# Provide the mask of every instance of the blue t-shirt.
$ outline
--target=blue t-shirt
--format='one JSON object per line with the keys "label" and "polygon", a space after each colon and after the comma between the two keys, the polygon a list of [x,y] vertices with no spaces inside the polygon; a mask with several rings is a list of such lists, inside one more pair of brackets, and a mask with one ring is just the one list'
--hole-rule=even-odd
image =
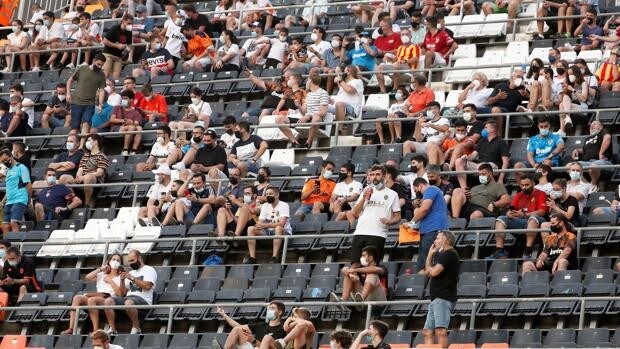
{"label": "blue t-shirt", "polygon": [[73,196],[73,191],[65,185],[59,184],[48,187],[41,190],[37,197],[37,201],[46,207],[53,210],[58,207],[65,207],[69,198]]}
{"label": "blue t-shirt", "polygon": [[[583,31],[581,43],[583,45],[588,45],[592,44],[592,40],[588,39],[590,35],[594,35],[605,36],[605,35],[603,30],[604,29],[597,25],[595,27],[591,28],[588,25],[584,26]],[[600,45],[600,40],[599,42],[599,47]]]}
{"label": "blue t-shirt", "polygon": [[[543,137],[539,134],[529,139],[527,147],[527,153],[533,153],[534,157],[534,161],[537,163],[542,163],[558,146],[560,144],[564,143],[563,139],[559,135],[550,132],[546,137]],[[560,157],[557,155],[552,158],[552,162],[553,166],[558,166]]]}
{"label": "blue t-shirt", "polygon": [[[367,53],[365,49],[360,45],[359,49],[354,48],[348,51],[347,54],[348,59],[350,60],[352,65],[363,67],[367,70],[370,71],[374,70],[375,64],[375,57],[374,57]],[[377,52],[376,46],[369,46],[376,52]]]}
{"label": "blue t-shirt", "polygon": [[26,183],[30,183],[30,175],[28,169],[22,163],[17,163],[10,168],[9,167],[6,177],[6,198],[7,196],[6,204],[10,204],[21,203],[27,206],[28,202],[28,192],[26,187]]}
{"label": "blue t-shirt", "polygon": [[429,211],[419,224],[420,233],[424,234],[440,230],[446,230],[449,228],[448,223],[448,212],[446,203],[442,192],[437,186],[430,185],[424,193],[422,200],[432,200],[433,203]]}
{"label": "blue t-shirt", "polygon": [[99,127],[110,120],[111,114],[113,110],[113,106],[109,105],[106,101],[103,105],[101,113],[98,113],[96,109],[95,108],[95,112],[93,115],[91,123],[92,123],[92,127],[98,128]]}

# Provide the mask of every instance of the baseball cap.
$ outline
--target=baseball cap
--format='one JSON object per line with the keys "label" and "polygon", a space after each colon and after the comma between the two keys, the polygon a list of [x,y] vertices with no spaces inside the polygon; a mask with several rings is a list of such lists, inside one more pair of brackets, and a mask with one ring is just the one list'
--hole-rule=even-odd
{"label": "baseball cap", "polygon": [[155,175],[160,174],[166,175],[169,176],[171,175],[171,170],[168,165],[164,164],[162,164],[156,169],[152,171]]}
{"label": "baseball cap", "polygon": [[183,10],[177,10],[177,11],[176,15],[182,17],[186,18],[187,16],[186,12]]}
{"label": "baseball cap", "polygon": [[141,4],[140,4],[136,6],[135,11],[141,13],[143,13],[147,11],[147,7],[145,5]]}
{"label": "baseball cap", "polygon": [[209,135],[216,139],[218,138],[218,136],[215,130],[216,129],[210,128],[206,130],[204,134],[207,135]]}

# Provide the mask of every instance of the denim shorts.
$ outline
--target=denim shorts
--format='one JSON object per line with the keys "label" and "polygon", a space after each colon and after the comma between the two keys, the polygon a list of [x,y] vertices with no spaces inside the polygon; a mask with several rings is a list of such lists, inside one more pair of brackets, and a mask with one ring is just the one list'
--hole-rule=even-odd
{"label": "denim shorts", "polygon": [[510,218],[504,215],[497,217],[497,220],[502,222],[505,225],[506,229],[526,229],[527,227],[528,221],[532,219],[537,221],[538,225],[539,225],[545,222],[545,219],[542,217],[534,215],[527,218]]}
{"label": "denim shorts", "polygon": [[3,223],[9,223],[13,221],[18,222],[22,222],[24,219],[24,214],[26,210],[27,206],[22,203],[15,203],[13,204],[6,204],[3,210]]}
{"label": "denim shorts", "polygon": [[603,210],[604,214],[608,216],[614,215],[618,218],[620,218],[620,209],[617,209],[616,212],[613,212],[611,208],[612,207],[600,207],[601,210]]}
{"label": "denim shorts", "polygon": [[311,213],[313,208],[313,204],[301,204],[294,214],[295,215],[307,215]]}
{"label": "denim shorts", "polygon": [[80,129],[82,123],[87,123],[91,125],[93,116],[95,111],[95,105],[80,105],[73,104],[71,107],[71,129]]}
{"label": "denim shorts", "polygon": [[448,328],[450,323],[452,307],[456,304],[444,299],[439,298],[435,298],[429,305],[428,311],[425,323],[423,328],[433,330],[437,328]]}

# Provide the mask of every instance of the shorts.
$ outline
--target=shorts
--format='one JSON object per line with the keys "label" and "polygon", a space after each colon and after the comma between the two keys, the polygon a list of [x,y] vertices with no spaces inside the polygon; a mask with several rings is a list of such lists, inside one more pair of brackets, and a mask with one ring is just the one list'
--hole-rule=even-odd
{"label": "shorts", "polygon": [[369,282],[375,284],[376,287],[370,292],[365,300],[368,301],[387,301],[385,290],[381,284],[379,276],[376,274],[367,274],[363,285],[361,283],[361,287],[352,291],[350,299],[354,299],[354,293],[358,292],[361,293],[365,284]]}
{"label": "shorts", "polygon": [[495,215],[486,208],[481,206],[466,202],[463,206],[462,208],[460,217],[462,218],[469,219],[469,218],[473,213],[477,211],[482,213],[484,218],[485,217],[495,217]]}
{"label": "shorts", "polygon": [[386,239],[384,237],[368,235],[354,235],[351,244],[351,259],[352,263],[359,263],[362,253],[362,249],[368,246],[374,246],[377,250],[378,256],[377,261],[382,261],[383,257],[385,242]]}
{"label": "shorts", "polygon": [[64,118],[60,118],[56,116],[57,114],[53,113],[55,114],[51,114],[49,120],[50,125],[54,128],[59,127],[64,127],[65,121],[65,119]]}
{"label": "shorts", "polygon": [[494,107],[491,107],[491,109],[494,108],[500,109],[498,110],[502,113],[506,113],[511,112],[506,108],[498,106],[492,106]]}
{"label": "shorts", "polygon": [[211,59],[209,56],[205,56],[201,58],[193,57],[182,64],[188,64],[186,65],[194,66],[196,62],[200,63],[202,67],[204,67],[212,63]]}
{"label": "shorts", "polygon": [[432,66],[435,67],[442,66],[446,66],[447,64],[446,60],[445,59],[442,55],[437,52],[434,52],[434,58]]}
{"label": "shorts", "polygon": [[[149,305],[149,304],[146,300],[141,297],[133,295],[129,296],[123,297],[112,297],[110,298],[114,300],[115,305],[120,305],[118,306],[124,305],[126,300],[132,300],[135,305]],[[149,309],[138,309],[138,311],[141,317],[143,317],[151,310]],[[120,309],[115,309],[118,310]]]}
{"label": "shorts", "polygon": [[414,147],[414,152],[417,153],[426,153],[427,143],[428,142],[412,142]]}
{"label": "shorts", "polygon": [[494,14],[503,13],[508,13],[508,6],[502,7],[497,6],[497,5],[494,1],[491,6],[492,11]]}
{"label": "shorts", "polygon": [[278,65],[282,63],[278,60],[273,58],[267,58],[265,62],[263,67],[266,68],[277,68]]}
{"label": "shorts", "polygon": [[425,323],[423,328],[426,329],[433,330],[439,328],[443,328],[447,329],[450,323],[451,313],[455,303],[450,301],[439,298],[435,298],[429,305],[428,311]]}
{"label": "shorts", "polygon": [[[307,215],[311,213],[313,208],[313,204],[303,204],[299,206],[299,208],[295,211],[294,215]],[[329,212],[329,203],[323,203],[323,208],[320,212],[325,213]]]}
{"label": "shorts", "polygon": [[81,105],[71,104],[71,129],[79,130],[83,122],[88,124],[90,126],[92,122],[92,118],[94,114],[95,110],[95,105]]}
{"label": "shorts", "polygon": [[[465,164],[465,170],[474,171],[474,170],[478,170],[479,166],[483,163],[479,163],[472,161],[466,161]],[[499,169],[498,168],[497,164],[490,162],[486,163],[492,166],[491,167],[495,170]]]}
{"label": "shorts", "polygon": [[107,53],[103,53],[103,54],[106,58],[106,60],[103,66],[103,71],[110,73],[120,73],[122,70],[122,58]]}
{"label": "shorts", "polygon": [[24,219],[24,214],[28,205],[21,203],[15,203],[13,204],[5,204],[3,211],[3,223],[7,224],[11,222],[22,222]]}
{"label": "shorts", "polygon": [[[13,284],[15,285],[10,285],[2,286],[1,289],[5,292],[7,293],[11,296],[17,296],[19,293],[19,289],[21,285],[17,285]],[[30,284],[25,285],[28,293],[36,293],[41,291],[37,290],[32,283],[28,283]]]}
{"label": "shorts", "polygon": [[[263,235],[268,236],[275,236],[275,229],[271,228],[267,229],[264,229],[263,231]],[[287,228],[284,230],[284,234],[287,235],[292,235],[292,229]]]}
{"label": "shorts", "polygon": [[536,220],[539,226],[546,221],[543,217],[534,215],[527,218],[509,218],[504,215],[497,217],[497,221],[502,222],[506,229],[526,229],[528,224],[529,220]]}
{"label": "shorts", "polygon": [[603,210],[604,214],[608,216],[614,215],[618,218],[616,219],[620,219],[620,209],[617,209],[615,213],[612,211],[611,207],[600,207],[599,209]]}
{"label": "shorts", "polygon": [[[226,224],[226,228],[225,226],[226,231],[235,231],[237,227],[237,222],[234,220]],[[246,226],[244,230],[251,226],[255,226],[256,223],[254,219],[252,218],[251,217],[248,221]]]}
{"label": "shorts", "polygon": [[[592,160],[588,161],[579,161],[579,162],[583,167],[590,166],[603,166],[612,165],[612,162],[611,162],[607,160]],[[610,170],[604,169],[598,169],[600,170],[612,172]]]}
{"label": "shorts", "polygon": [[[354,106],[348,103],[345,103],[345,116],[354,118],[357,116],[356,111]],[[336,109],[335,105],[329,105],[328,108],[328,112],[334,114],[335,114],[336,110]]]}

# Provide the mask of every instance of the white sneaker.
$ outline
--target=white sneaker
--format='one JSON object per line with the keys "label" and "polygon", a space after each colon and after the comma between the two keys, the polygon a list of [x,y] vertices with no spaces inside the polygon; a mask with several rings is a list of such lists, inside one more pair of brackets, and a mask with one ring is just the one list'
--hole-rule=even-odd
{"label": "white sneaker", "polygon": [[172,166],[172,170],[173,169],[181,171],[186,169],[185,164],[183,162],[179,162],[175,164]]}
{"label": "white sneaker", "polygon": [[34,67],[33,68],[32,66],[31,71],[36,72],[40,71],[40,68],[36,66]]}
{"label": "white sneaker", "polygon": [[130,334],[141,334],[141,329],[139,328],[132,327]]}
{"label": "white sneaker", "polygon": [[571,127],[573,126],[573,122],[571,117],[569,116],[571,115],[567,115],[565,118],[565,127]]}
{"label": "white sneaker", "polygon": [[132,150],[130,153],[130,155],[136,155],[136,152]]}
{"label": "white sneaker", "polygon": [[[525,107],[521,105],[516,108],[517,113],[518,112],[520,112],[527,113],[532,112],[531,109]],[[529,115],[529,114],[527,115],[523,115],[526,117],[532,121],[533,121],[533,115]]]}
{"label": "white sneaker", "polygon": [[8,67],[6,67],[0,72],[5,73],[10,73],[11,71],[12,70]]}
{"label": "white sneaker", "polygon": [[74,67],[76,66],[72,63],[71,63],[67,65],[66,64],[65,68],[72,69],[76,68]]}
{"label": "white sneaker", "polygon": [[123,156],[129,156],[129,152],[127,150],[123,150],[121,154]]}
{"label": "white sneaker", "polygon": [[77,66],[81,66],[80,67],[85,65],[89,65],[88,64],[87,62],[83,62],[81,63]]}

